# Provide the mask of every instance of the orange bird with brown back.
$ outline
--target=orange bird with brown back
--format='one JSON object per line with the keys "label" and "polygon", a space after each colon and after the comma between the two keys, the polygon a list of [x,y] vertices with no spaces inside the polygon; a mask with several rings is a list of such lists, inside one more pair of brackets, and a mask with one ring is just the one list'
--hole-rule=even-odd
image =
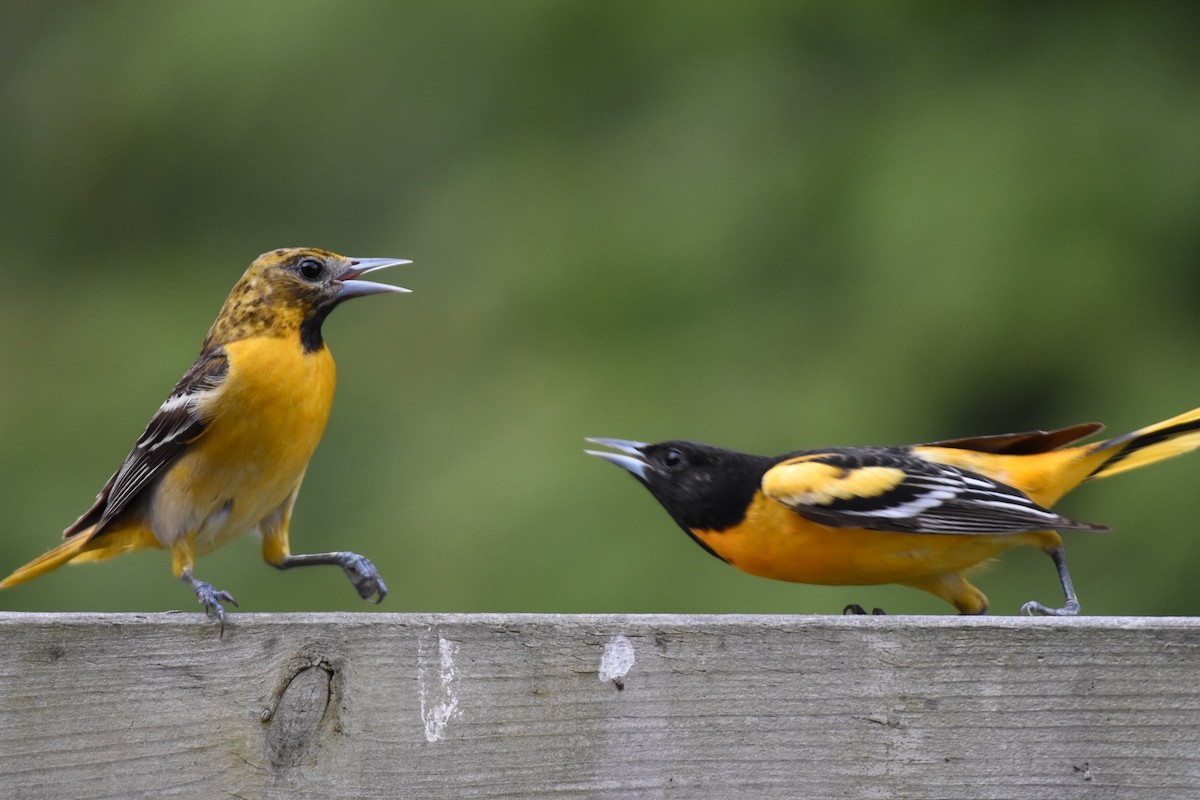
{"label": "orange bird with brown back", "polygon": [[292,512],[308,463],[324,432],[334,395],[335,365],[321,330],[328,313],[348,299],[374,294],[409,291],[403,288],[359,279],[368,272],[411,262],[387,258],[349,258],[311,247],[273,250],[257,258],[235,285],[205,339],[199,356],[157,411],[127,457],[104,486],[94,504],[64,532],[65,542],[0,580],[0,590],[13,587],[69,563],[100,560],[131,551],[160,547],[171,552],[174,574],[190,586],[205,609],[224,623],[223,601],[236,604],[232,596],[193,576],[194,560],[249,530],[260,534],[265,562],[280,569],[321,564],[341,566],[362,598],[383,599],[387,589],[372,561],[349,551],[292,556],[288,539]]}

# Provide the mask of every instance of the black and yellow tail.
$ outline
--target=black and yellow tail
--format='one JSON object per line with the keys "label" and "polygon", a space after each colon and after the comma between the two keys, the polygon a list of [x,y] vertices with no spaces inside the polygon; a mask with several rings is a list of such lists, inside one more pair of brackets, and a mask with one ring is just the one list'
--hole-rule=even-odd
{"label": "black and yellow tail", "polygon": [[1095,445],[1093,453],[1106,453],[1107,457],[1088,475],[1087,480],[1104,478],[1139,468],[1189,452],[1200,447],[1200,407],[1175,417]]}

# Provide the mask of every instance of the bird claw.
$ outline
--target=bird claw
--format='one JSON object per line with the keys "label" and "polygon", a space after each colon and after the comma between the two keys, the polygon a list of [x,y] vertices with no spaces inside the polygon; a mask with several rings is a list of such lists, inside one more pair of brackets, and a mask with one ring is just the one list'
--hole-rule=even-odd
{"label": "bird claw", "polygon": [[1021,606],[1021,614],[1025,616],[1077,616],[1080,611],[1080,604],[1076,601],[1067,601],[1063,608],[1052,608],[1035,601],[1030,601]]}
{"label": "bird claw", "polygon": [[[863,606],[856,604],[847,604],[841,613],[844,615],[869,615]],[[871,609],[870,615],[877,616],[887,615],[885,611],[878,607]]]}
{"label": "bird claw", "polygon": [[383,600],[387,593],[387,588],[374,564],[366,557],[352,553],[347,553],[339,562],[348,577],[361,598],[369,601],[374,594],[379,596],[373,601],[377,604]]}
{"label": "bird claw", "polygon": [[225,621],[225,612],[221,601],[230,602],[233,606],[238,607],[238,603],[228,591],[218,590],[210,583],[203,581],[195,581],[193,587],[199,603],[204,607],[207,616],[216,616],[219,621],[220,629],[220,636],[223,636]]}

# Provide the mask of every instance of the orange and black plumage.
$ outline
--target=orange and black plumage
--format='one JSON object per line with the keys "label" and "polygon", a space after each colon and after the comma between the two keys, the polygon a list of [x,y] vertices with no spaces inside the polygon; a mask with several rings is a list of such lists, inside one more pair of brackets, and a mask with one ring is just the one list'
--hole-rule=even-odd
{"label": "orange and black plumage", "polygon": [[1066,600],[1060,608],[1031,601],[1021,608],[1026,614],[1075,615],[1080,608],[1067,568],[1060,530],[1101,531],[1105,527],[1062,517],[1049,508],[1083,481],[1111,476],[1187,452],[1200,446],[1200,408],[1134,432],[1092,444],[1073,444],[1103,428],[1094,422],[1056,430],[957,439],[912,446],[841,447],[796,451],[770,458],[686,441],[651,443],[614,439],[589,439],[618,452],[588,451],[629,471],[649,490],[680,527],[708,552],[746,573],[773,579],[819,585],[871,585],[897,583],[931,592],[967,615],[987,612],[987,597],[965,579],[964,572],[1015,546],[1035,546],[1047,552],[1055,563]]}

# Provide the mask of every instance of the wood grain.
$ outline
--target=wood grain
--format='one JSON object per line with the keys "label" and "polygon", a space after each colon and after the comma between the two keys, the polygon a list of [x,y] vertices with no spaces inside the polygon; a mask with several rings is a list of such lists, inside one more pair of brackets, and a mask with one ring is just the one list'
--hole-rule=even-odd
{"label": "wood grain", "polygon": [[1024,619],[939,617],[410,615],[384,614],[232,615],[223,639],[196,614],[0,614],[0,798],[663,798],[1200,798],[1200,620],[1177,618]]}

